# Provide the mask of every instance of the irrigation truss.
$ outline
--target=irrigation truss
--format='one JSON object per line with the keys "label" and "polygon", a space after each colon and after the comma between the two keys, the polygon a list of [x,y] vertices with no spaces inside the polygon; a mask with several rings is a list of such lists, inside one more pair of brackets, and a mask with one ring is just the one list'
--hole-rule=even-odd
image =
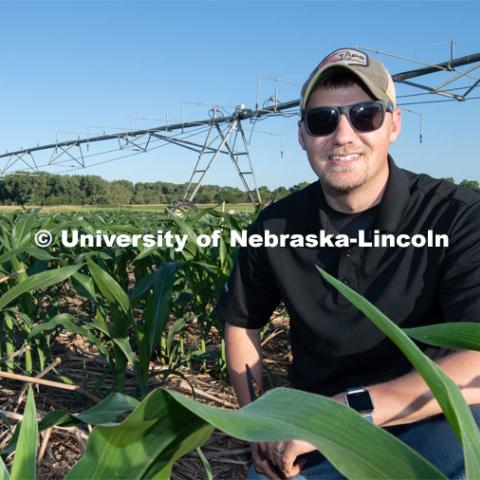
{"label": "irrigation truss", "polygon": [[[299,99],[280,103],[275,98],[271,105],[250,109],[242,105],[236,106],[233,112],[226,114],[219,108],[210,109],[208,118],[201,120],[164,124],[156,127],[136,130],[132,129],[115,133],[84,137],[21,149],[0,154],[0,175],[19,170],[30,173],[38,172],[54,166],[66,168],[59,173],[65,173],[123,159],[155,150],[167,145],[174,145],[195,152],[196,160],[183,197],[184,201],[193,202],[202,182],[215,160],[221,155],[229,159],[252,203],[262,203],[249,150],[249,145],[257,120],[277,116],[298,116]],[[406,105],[413,105],[449,101],[463,102],[480,98],[471,94],[480,84],[480,79],[471,74],[480,67],[480,52],[456,58],[451,57],[448,61],[436,64],[421,63],[419,68],[392,75],[394,82],[410,88],[411,92],[398,97],[399,106],[406,109]],[[416,79],[430,79],[440,74],[443,78],[434,85],[427,85],[428,81],[421,83]],[[253,124],[250,135],[246,134],[243,124],[248,121]],[[468,85],[457,87],[460,80]],[[370,50],[377,53],[390,54],[376,50]],[[457,69],[464,66],[469,66],[464,70]]]}

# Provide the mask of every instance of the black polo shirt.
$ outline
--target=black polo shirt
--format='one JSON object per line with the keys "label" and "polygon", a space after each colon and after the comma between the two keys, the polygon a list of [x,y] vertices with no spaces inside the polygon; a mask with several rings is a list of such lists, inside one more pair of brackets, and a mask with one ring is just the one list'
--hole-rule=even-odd
{"label": "black polo shirt", "polygon": [[[284,302],[290,317],[290,336],[293,358],[288,377],[294,387],[331,396],[350,387],[377,383],[397,377],[411,370],[411,366],[394,344],[363,315],[321,277],[315,266],[320,266],[367,298],[400,327],[410,327],[444,322],[465,321],[480,321],[480,195],[447,182],[401,169],[389,158],[390,169],[387,188],[373,218],[373,229],[392,234],[426,234],[429,229],[436,234],[448,234],[450,246],[433,248],[406,247],[292,248],[240,247],[238,259],[217,306],[217,313],[230,324],[256,330],[265,325],[280,301]],[[319,183],[316,182],[264,209],[249,229],[249,234],[269,231],[276,234],[318,234],[320,229],[334,233],[328,214],[329,209]],[[422,349],[433,359],[444,355],[448,351],[422,345]]]}

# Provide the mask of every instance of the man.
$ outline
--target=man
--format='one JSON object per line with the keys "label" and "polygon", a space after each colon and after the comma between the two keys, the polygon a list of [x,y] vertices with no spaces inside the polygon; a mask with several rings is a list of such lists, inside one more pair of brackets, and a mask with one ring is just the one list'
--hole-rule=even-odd
{"label": "man", "polygon": [[[434,247],[361,247],[352,242],[348,247],[326,246],[315,248],[243,248],[218,306],[218,312],[227,322],[225,335],[229,373],[241,406],[250,402],[245,366],[249,365],[257,382],[261,385],[262,361],[259,333],[281,300],[290,315],[290,336],[293,359],[288,375],[293,387],[329,396],[358,410],[377,425],[385,427],[427,458],[450,478],[460,478],[463,471],[462,449],[423,380],[395,346],[366,318],[321,278],[315,266],[319,265],[367,298],[399,326],[408,327],[452,321],[480,321],[480,195],[467,191],[447,182],[399,169],[388,153],[389,145],[397,140],[401,127],[401,111],[397,108],[393,81],[383,65],[363,52],[353,49],[340,49],[327,56],[312,73],[303,87],[298,138],[319,181],[263,210],[249,230],[250,234],[268,232],[276,234],[341,234],[356,239],[362,231],[369,239],[374,232],[397,235],[427,235],[429,231],[448,236],[448,244]],[[253,466],[248,478],[282,477],[315,478],[344,478],[309,443],[293,439],[289,441],[252,445]],[[480,353],[472,351],[450,351],[421,345],[422,349],[457,383],[469,405],[480,404]],[[480,424],[480,408],[473,407],[476,418]],[[359,398],[363,406],[359,409],[355,403]]]}

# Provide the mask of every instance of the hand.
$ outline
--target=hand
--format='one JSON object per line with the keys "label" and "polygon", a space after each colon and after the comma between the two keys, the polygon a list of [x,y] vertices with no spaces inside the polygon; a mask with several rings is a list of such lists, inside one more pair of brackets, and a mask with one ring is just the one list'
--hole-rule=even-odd
{"label": "hand", "polygon": [[263,442],[261,443],[250,443],[250,446],[252,454],[252,459],[255,466],[257,472],[262,473],[272,480],[283,480],[284,478],[278,468],[275,464],[271,462],[267,454],[270,450],[269,445],[274,445],[272,444]]}
{"label": "hand", "polygon": [[267,448],[267,455],[270,461],[274,465],[276,465],[283,475],[287,478],[297,475],[301,472],[307,460],[303,459],[296,460],[301,455],[317,450],[315,446],[305,441],[299,440],[290,440],[285,442],[273,442],[266,444]]}

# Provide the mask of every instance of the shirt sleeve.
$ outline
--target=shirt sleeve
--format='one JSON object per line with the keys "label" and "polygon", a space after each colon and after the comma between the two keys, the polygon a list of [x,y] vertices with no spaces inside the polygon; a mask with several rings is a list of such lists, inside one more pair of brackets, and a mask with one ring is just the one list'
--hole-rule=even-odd
{"label": "shirt sleeve", "polygon": [[444,322],[480,322],[480,203],[478,202],[469,207],[455,223],[449,236],[449,245],[439,286],[439,298],[444,314]]}
{"label": "shirt sleeve", "polygon": [[[264,247],[253,247],[248,246],[240,248],[236,264],[226,284],[223,292],[216,307],[216,313],[230,324],[250,329],[258,329],[267,324],[273,312],[280,302],[280,295],[271,271]],[[248,236],[262,232],[259,219],[248,228]]]}

